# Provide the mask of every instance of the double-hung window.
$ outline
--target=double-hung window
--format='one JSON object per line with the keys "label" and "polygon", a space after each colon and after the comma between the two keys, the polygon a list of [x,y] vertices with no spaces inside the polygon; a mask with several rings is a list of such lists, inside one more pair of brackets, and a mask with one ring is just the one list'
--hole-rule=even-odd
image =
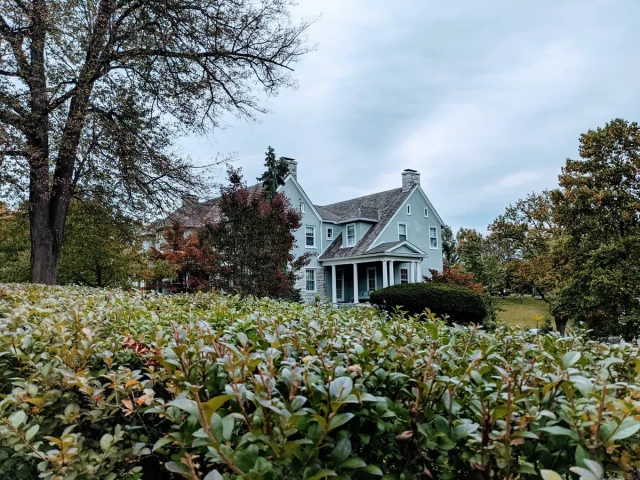
{"label": "double-hung window", "polygon": [[376,268],[374,267],[369,267],[367,270],[367,278],[368,290],[370,291],[374,291],[377,289],[376,272]]}
{"label": "double-hung window", "polygon": [[326,234],[327,240],[333,240],[333,229],[332,227],[328,227],[327,230],[327,236]]}
{"label": "double-hung window", "polygon": [[316,290],[316,273],[315,269],[306,269],[305,272],[305,288],[307,292],[315,292]]}
{"label": "double-hung window", "polygon": [[398,240],[401,241],[406,241],[407,239],[407,225],[404,223],[399,223],[398,226]]}
{"label": "double-hung window", "polygon": [[346,237],[347,239],[346,246],[349,247],[355,246],[356,242],[356,233],[355,224],[350,224],[346,226],[346,233],[347,231]]}
{"label": "double-hung window", "polygon": [[408,268],[401,268],[400,271],[400,280],[401,284],[404,284],[409,282],[409,273]]}
{"label": "double-hung window", "polygon": [[315,246],[315,227],[313,226],[306,226],[305,233],[305,246],[308,248],[314,248]]}
{"label": "double-hung window", "polygon": [[430,227],[429,228],[429,232],[430,248],[435,249],[439,248],[438,247],[438,235],[437,228],[438,227],[432,226]]}

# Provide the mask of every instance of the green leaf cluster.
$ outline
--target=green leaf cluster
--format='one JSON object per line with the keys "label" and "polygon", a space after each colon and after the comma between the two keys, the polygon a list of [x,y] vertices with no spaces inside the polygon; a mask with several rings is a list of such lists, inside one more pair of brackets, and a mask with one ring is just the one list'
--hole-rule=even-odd
{"label": "green leaf cluster", "polygon": [[636,343],[604,344],[576,336],[541,334],[499,327],[490,333],[477,326],[450,326],[432,316],[429,320],[382,314],[371,308],[343,309],[210,294],[164,296],[76,287],[47,287],[28,285],[0,285],[0,478],[97,479],[183,478],[212,480],[229,479],[404,479],[567,478],[575,472],[583,478],[596,478],[602,472],[622,478],[635,479],[640,466],[640,350]]}

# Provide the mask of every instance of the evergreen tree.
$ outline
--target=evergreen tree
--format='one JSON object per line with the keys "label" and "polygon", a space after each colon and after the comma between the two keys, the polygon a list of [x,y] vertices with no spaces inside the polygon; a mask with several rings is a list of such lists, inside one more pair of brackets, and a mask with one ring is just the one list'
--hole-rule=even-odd
{"label": "evergreen tree", "polygon": [[265,165],[266,169],[262,176],[261,176],[256,179],[262,183],[264,196],[270,201],[274,199],[277,194],[278,187],[284,184],[284,180],[289,170],[287,162],[284,158],[276,159],[275,152],[273,148],[269,145],[265,159]]}

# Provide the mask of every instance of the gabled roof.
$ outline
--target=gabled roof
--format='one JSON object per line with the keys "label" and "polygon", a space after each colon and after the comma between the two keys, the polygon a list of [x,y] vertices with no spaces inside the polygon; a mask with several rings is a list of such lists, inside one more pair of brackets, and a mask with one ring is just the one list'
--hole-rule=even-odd
{"label": "gabled roof", "polygon": [[[186,201],[177,209],[169,214],[163,219],[155,223],[155,228],[162,228],[175,222],[181,223],[187,228],[197,228],[209,223],[213,223],[221,219],[220,206],[221,197],[217,197],[203,202],[193,201]],[[261,192],[262,188],[262,184],[256,184],[245,188],[252,195]]]}
{"label": "gabled roof", "polygon": [[319,212],[323,220],[336,223],[346,223],[352,221],[383,222],[390,208],[401,196],[403,201],[409,196],[410,192],[403,192],[401,188],[395,189],[364,196],[345,201],[323,206],[316,206],[317,211]]}
{"label": "gabled roof", "polygon": [[406,240],[402,241],[386,242],[378,245],[368,250],[363,251],[359,244],[354,247],[342,248],[342,234],[341,232],[319,258],[320,261],[343,258],[350,258],[358,256],[363,256],[381,254],[387,253],[391,254],[400,247],[405,246],[415,251],[415,255],[422,256],[429,256],[419,248]]}
{"label": "gabled roof", "polygon": [[368,250],[366,253],[367,254],[392,253],[399,248],[404,246],[418,254],[427,256],[426,252],[425,252],[415,245],[405,239],[400,241],[388,242],[382,243]]}
{"label": "gabled roof", "polygon": [[[342,248],[342,240],[341,233],[320,257],[320,261],[335,258],[346,258],[366,254],[375,240],[405,201],[413,191],[403,191],[402,188],[395,189],[361,197],[317,208],[319,212],[326,211],[341,218],[334,223],[343,223],[343,221],[353,221],[357,219],[374,223],[354,247]],[[377,220],[361,217],[363,210],[363,206],[368,216],[372,216],[372,209],[377,210]]]}

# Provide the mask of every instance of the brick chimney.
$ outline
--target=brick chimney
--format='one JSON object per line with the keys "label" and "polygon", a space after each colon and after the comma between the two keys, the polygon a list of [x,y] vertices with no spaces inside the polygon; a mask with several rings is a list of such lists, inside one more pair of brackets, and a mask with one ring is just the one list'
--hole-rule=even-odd
{"label": "brick chimney", "polygon": [[287,157],[281,157],[282,161],[283,159],[287,164],[289,169],[289,173],[297,180],[297,162],[295,159]]}
{"label": "brick chimney", "polygon": [[420,185],[420,173],[415,170],[411,169],[405,169],[402,173],[402,192],[408,192],[417,185]]}

